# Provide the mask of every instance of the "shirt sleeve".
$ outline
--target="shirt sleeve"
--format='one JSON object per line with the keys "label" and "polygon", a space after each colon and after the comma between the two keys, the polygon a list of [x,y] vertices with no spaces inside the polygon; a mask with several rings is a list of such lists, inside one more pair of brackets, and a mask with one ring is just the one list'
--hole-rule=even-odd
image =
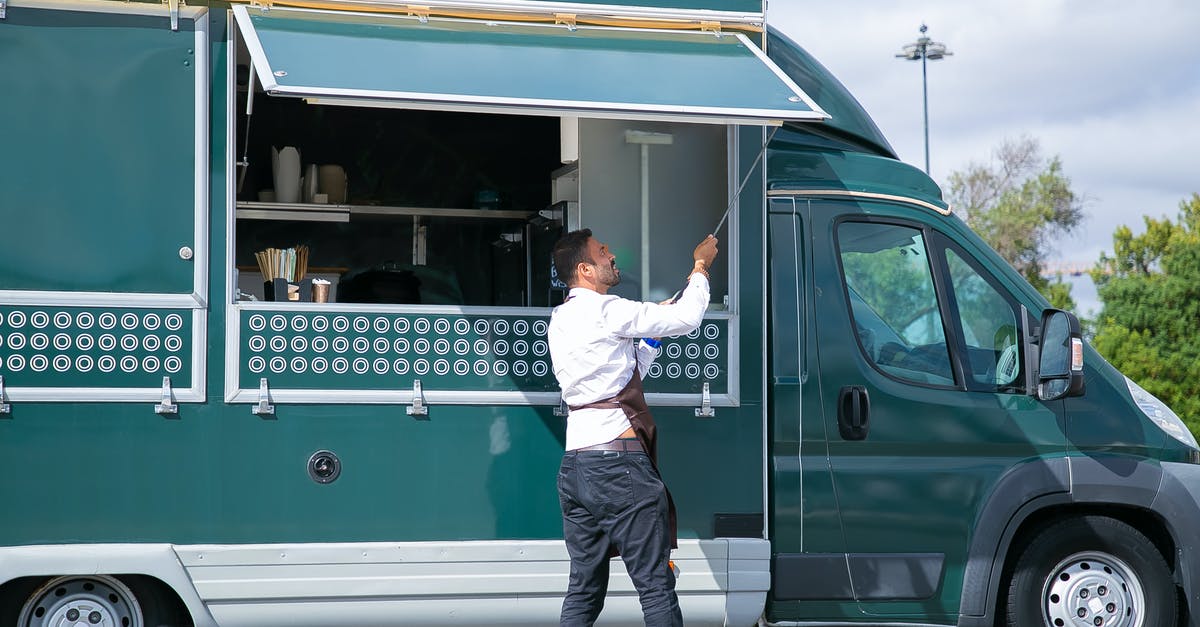
{"label": "shirt sleeve", "polygon": [[630,338],[659,337],[686,334],[699,327],[710,300],[710,289],[708,280],[703,274],[693,273],[689,279],[688,285],[675,303],[667,305],[614,298],[604,303],[602,307],[604,321],[610,332],[620,337]]}
{"label": "shirt sleeve", "polygon": [[654,362],[657,357],[659,349],[648,344],[644,341],[638,341],[636,347],[638,355],[637,361],[639,368],[639,374],[644,380],[651,364]]}

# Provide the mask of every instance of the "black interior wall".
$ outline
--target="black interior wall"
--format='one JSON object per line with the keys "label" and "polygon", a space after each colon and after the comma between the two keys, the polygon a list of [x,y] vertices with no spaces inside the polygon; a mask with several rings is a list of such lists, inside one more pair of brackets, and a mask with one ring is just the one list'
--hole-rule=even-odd
{"label": "black interior wall", "polygon": [[[248,159],[250,163],[238,201],[257,201],[259,190],[273,188],[271,147],[295,146],[300,150],[302,164],[339,164],[347,171],[349,204],[441,208],[475,208],[479,195],[498,195],[498,208],[536,212],[550,203],[550,173],[560,166],[558,118],[512,116],[309,105],[298,99],[270,97],[257,93],[250,128]],[[420,270],[429,292],[421,301],[476,305],[521,305],[525,289],[525,255],[521,248],[503,250],[492,245],[503,232],[521,228],[522,221],[439,218],[422,218],[427,230],[427,264]],[[236,264],[254,267],[254,251],[307,243],[311,250],[310,266],[345,267],[352,273],[387,263],[402,269],[412,262],[412,218],[408,216],[357,216],[348,223],[260,220],[237,220]],[[238,105],[237,153],[240,159],[245,140],[244,92]],[[460,297],[445,286],[456,282]]]}
{"label": "black interior wall", "polygon": [[[238,200],[257,200],[257,190],[273,188],[270,147],[296,146],[300,151],[303,164],[342,164],[348,175],[350,204],[466,208],[473,207],[477,191],[499,191],[504,209],[541,209],[549,202],[549,173],[560,166],[558,118],[310,105],[298,99],[257,95],[250,125],[249,172]],[[239,115],[238,153],[243,148],[245,116]]]}

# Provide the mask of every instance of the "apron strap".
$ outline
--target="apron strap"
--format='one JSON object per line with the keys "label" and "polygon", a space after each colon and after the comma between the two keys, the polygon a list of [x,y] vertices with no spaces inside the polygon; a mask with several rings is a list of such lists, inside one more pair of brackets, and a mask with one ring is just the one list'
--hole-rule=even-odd
{"label": "apron strap", "polygon": [[[624,389],[616,395],[608,398],[581,405],[568,405],[569,410],[574,411],[585,409],[622,409],[622,406],[618,400]],[[640,366],[635,347],[634,356],[634,365],[630,381],[626,386],[633,382],[633,378],[639,376],[639,370]]]}
{"label": "apron strap", "polygon": [[571,411],[575,411],[583,409],[621,409],[621,404],[612,399],[607,399],[581,405],[574,405],[568,406]]}

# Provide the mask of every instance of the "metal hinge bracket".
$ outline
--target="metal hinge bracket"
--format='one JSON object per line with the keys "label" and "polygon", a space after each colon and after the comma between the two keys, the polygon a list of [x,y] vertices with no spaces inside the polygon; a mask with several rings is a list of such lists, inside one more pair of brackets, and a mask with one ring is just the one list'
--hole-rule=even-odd
{"label": "metal hinge bracket", "polygon": [[172,31],[178,31],[179,14],[179,10],[182,0],[162,0],[162,3],[168,7],[170,18],[170,26]]}
{"label": "metal hinge bracket", "polygon": [[405,9],[409,17],[417,17],[420,23],[424,24],[428,22],[431,12],[431,8],[428,6],[414,5],[408,5]]}
{"label": "metal hinge bracket", "polygon": [[702,21],[699,23],[701,32],[710,32],[719,37],[723,36],[721,22],[717,21]]}
{"label": "metal hinge bracket", "polygon": [[428,416],[428,407],[424,398],[422,385],[420,379],[415,379],[413,383],[412,402],[411,406],[406,409],[408,415],[420,418]]}
{"label": "metal hinge bracket", "polygon": [[154,406],[154,411],[159,415],[178,414],[178,406],[174,401],[170,378],[164,375],[162,385],[162,399],[161,403]]}
{"label": "metal hinge bracket", "polygon": [[555,25],[565,25],[571,31],[576,31],[578,27],[577,22],[577,14],[559,13],[554,13]]}
{"label": "metal hinge bracket", "polygon": [[698,417],[710,418],[716,415],[711,403],[710,386],[709,382],[703,382],[701,397],[702,400],[701,407],[695,409],[695,416]]}
{"label": "metal hinge bracket", "polygon": [[268,378],[260,378],[259,395],[258,402],[252,409],[252,414],[260,416],[267,416],[275,414],[275,408],[270,402],[270,396],[269,391]]}
{"label": "metal hinge bracket", "polygon": [[[4,379],[2,375],[0,375],[0,414],[11,414],[11,405],[7,403],[7,396],[4,383]],[[0,6],[4,6],[2,2],[0,2]],[[4,17],[1,14],[0,17]]]}
{"label": "metal hinge bracket", "polygon": [[270,10],[273,4],[272,0],[250,0],[250,7],[258,7],[261,11],[265,12]]}
{"label": "metal hinge bracket", "polygon": [[553,411],[553,415],[557,417],[567,417],[569,414],[569,407],[563,398],[560,395],[559,403]]}

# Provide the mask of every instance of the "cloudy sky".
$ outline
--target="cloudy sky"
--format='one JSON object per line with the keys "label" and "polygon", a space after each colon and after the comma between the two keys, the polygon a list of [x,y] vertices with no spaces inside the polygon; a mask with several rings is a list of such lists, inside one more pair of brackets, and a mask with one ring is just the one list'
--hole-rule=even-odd
{"label": "cloudy sky", "polygon": [[930,149],[932,177],[939,182],[971,161],[986,161],[1000,141],[1028,134],[1038,139],[1046,155],[1059,155],[1076,191],[1087,196],[1087,223],[1057,247],[1060,261],[1091,265],[1102,251],[1111,251],[1112,231],[1122,223],[1141,231],[1143,215],[1176,217],[1178,203],[1200,188],[1200,3],[1193,0],[904,0],[835,0],[769,0],[767,20],[813,54],[854,93],[905,162],[924,167],[920,63],[894,58],[904,44],[915,41],[921,22],[927,23],[931,39],[945,43],[954,56],[929,64]]}

